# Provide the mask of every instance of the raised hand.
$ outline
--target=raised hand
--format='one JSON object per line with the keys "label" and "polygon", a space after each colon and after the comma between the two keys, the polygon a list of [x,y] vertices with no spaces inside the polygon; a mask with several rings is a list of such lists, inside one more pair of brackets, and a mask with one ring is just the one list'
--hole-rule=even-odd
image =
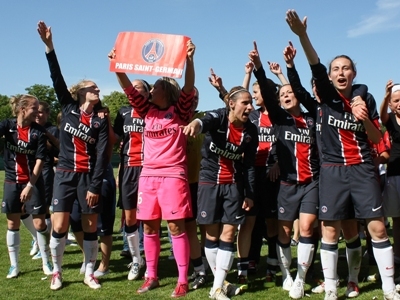
{"label": "raised hand", "polygon": [[283,52],[283,56],[286,63],[288,67],[293,67],[294,63],[294,59],[296,55],[297,51],[293,45],[291,41],[289,41],[289,45],[285,47],[284,51]]}
{"label": "raised hand", "polygon": [[253,71],[254,67],[254,66],[253,62],[249,61],[251,62],[247,62],[245,65],[245,74],[249,74]]}
{"label": "raised hand", "polygon": [[214,73],[213,69],[212,68],[210,69],[211,73],[210,77],[208,77],[210,84],[218,90],[223,87],[222,78],[218,76]]}
{"label": "raised hand", "polygon": [[43,21],[39,21],[37,30],[41,39],[49,50],[53,50],[53,46],[52,37],[51,27],[47,27],[47,26]]}
{"label": "raised hand", "polygon": [[300,19],[295,10],[288,10],[286,13],[286,21],[288,24],[290,28],[296,35],[301,36],[306,34],[307,24],[307,17],[304,17],[302,22]]}
{"label": "raised hand", "polygon": [[192,40],[188,40],[190,41],[187,41],[187,58],[189,59],[193,59],[193,58],[195,51],[196,47],[195,46],[192,42]]}
{"label": "raised hand", "polygon": [[108,54],[108,57],[110,61],[113,59],[115,59],[116,55],[116,51],[114,47]]}
{"label": "raised hand", "polygon": [[393,80],[389,80],[386,85],[385,90],[385,98],[383,98],[387,101],[390,100],[393,86],[396,85],[393,82]]}
{"label": "raised hand", "polygon": [[253,41],[253,46],[254,46],[253,50],[250,51],[249,56],[250,61],[253,62],[255,68],[258,69],[262,66],[262,65],[259,54],[256,41]]}
{"label": "raised hand", "polygon": [[280,74],[282,74],[282,72],[281,68],[279,64],[275,62],[272,62],[272,63],[268,61],[268,63],[271,73],[275,74],[277,76]]}

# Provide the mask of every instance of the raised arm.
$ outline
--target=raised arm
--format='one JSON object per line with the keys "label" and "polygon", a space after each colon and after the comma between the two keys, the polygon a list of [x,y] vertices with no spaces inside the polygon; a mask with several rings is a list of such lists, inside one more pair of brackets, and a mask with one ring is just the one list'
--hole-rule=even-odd
{"label": "raised arm", "polygon": [[210,77],[208,77],[210,84],[219,92],[219,96],[222,101],[224,101],[224,97],[228,92],[223,85],[222,78],[216,75],[213,69],[211,67],[210,71],[211,73]]}
{"label": "raised arm", "polygon": [[254,66],[255,65],[251,62],[247,62],[245,65],[245,74],[242,86],[244,88],[247,90],[249,90],[250,80],[251,80],[251,76]]}
{"label": "raised arm", "polygon": [[289,84],[288,80],[285,77],[282,72],[282,70],[279,64],[275,62],[272,62],[272,63],[268,61],[268,63],[271,73],[272,73],[277,76],[277,77],[283,86],[284,85]]}
{"label": "raised arm", "polygon": [[304,17],[302,21],[300,19],[295,10],[288,10],[286,14],[286,21],[293,32],[298,36],[309,63],[311,65],[315,65],[319,63],[319,59],[317,54],[315,50],[312,45],[307,33],[307,17]]}
{"label": "raised arm", "polygon": [[51,27],[48,27],[43,21],[39,21],[37,29],[40,37],[44,43],[46,47],[46,57],[48,61],[50,72],[51,78],[53,82],[53,86],[57,95],[57,98],[61,105],[67,104],[71,103],[75,101],[72,97],[70,93],[63,77],[61,71],[54,49],[52,37]]}
{"label": "raised arm", "polygon": [[386,124],[389,119],[388,109],[388,105],[391,98],[392,88],[394,85],[394,84],[392,80],[389,80],[386,85],[386,89],[385,95],[380,107],[380,116],[382,123],[382,124]]}
{"label": "raised arm", "polygon": [[184,85],[182,89],[186,94],[190,94],[193,91],[195,83],[195,79],[194,60],[195,46],[190,39],[187,43],[187,51],[186,64],[185,77],[185,81]]}

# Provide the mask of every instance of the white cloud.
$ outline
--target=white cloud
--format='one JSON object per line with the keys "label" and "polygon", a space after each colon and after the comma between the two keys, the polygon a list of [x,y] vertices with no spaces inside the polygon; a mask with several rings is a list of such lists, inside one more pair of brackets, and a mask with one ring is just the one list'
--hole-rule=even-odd
{"label": "white cloud", "polygon": [[347,31],[347,34],[350,38],[368,34],[390,30],[397,28],[400,28],[400,23],[396,22],[396,18],[400,13],[400,0],[378,0],[376,3],[377,8],[375,10],[372,14],[363,18],[356,26],[356,27]]}

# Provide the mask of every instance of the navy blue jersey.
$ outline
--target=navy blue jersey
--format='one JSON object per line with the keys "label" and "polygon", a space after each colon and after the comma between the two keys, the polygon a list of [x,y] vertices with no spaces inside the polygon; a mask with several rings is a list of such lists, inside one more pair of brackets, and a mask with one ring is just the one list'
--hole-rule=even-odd
{"label": "navy blue jersey", "polygon": [[46,143],[47,139],[45,135],[45,129],[41,126],[34,122],[29,126],[21,128],[22,127],[17,126],[17,119],[7,119],[0,122],[0,136],[5,136],[4,155],[5,180],[17,183],[25,183],[29,182],[30,176],[36,163],[36,159],[45,160],[46,156]]}
{"label": "navy blue jersey", "polygon": [[114,122],[114,132],[120,137],[122,137],[121,154],[122,161],[125,166],[143,166],[143,150],[144,142],[143,144],[144,121],[138,114],[134,108],[130,106],[125,106],[119,110]]}
{"label": "navy blue jersey", "polygon": [[108,138],[108,122],[106,118],[100,118],[95,110],[90,114],[80,110],[79,106],[79,102],[73,99],[66,85],[54,50],[46,55],[49,65],[53,85],[62,109],[62,119],[60,129],[60,150],[57,168],[66,171],[82,173],[93,173],[92,181],[89,188],[90,192],[97,194],[101,193],[101,186],[104,175],[109,159],[107,154]]}
{"label": "navy blue jersey", "polygon": [[[319,63],[311,66],[312,73],[321,102],[321,115],[322,113],[321,127],[322,163],[330,163],[344,165],[352,165],[366,162],[372,163],[371,151],[366,130],[361,121],[357,121],[352,113],[350,103],[351,99],[346,99],[343,95],[339,94],[329,80],[325,66]],[[376,127],[379,128],[379,116],[377,112],[375,98],[368,92],[364,100],[368,109],[369,117]]]}
{"label": "navy blue jersey", "polygon": [[202,149],[202,156],[199,182],[208,182],[220,184],[226,184],[240,182],[244,184],[246,197],[254,200],[255,173],[254,168],[258,142],[257,127],[249,120],[240,128],[235,127],[228,121],[228,112],[225,107],[209,112],[201,119],[203,123],[202,133],[205,133]]}
{"label": "navy blue jersey", "polygon": [[315,139],[316,137],[316,109],[307,113],[302,112],[300,116],[295,116],[291,115],[287,112],[277,103],[274,89],[268,84],[264,69],[262,67],[254,71],[259,84],[264,103],[269,113],[270,119],[275,126],[275,133],[277,141],[276,146],[276,150],[280,168],[281,180],[289,182],[304,184],[318,178],[319,170],[319,163],[318,152]]}

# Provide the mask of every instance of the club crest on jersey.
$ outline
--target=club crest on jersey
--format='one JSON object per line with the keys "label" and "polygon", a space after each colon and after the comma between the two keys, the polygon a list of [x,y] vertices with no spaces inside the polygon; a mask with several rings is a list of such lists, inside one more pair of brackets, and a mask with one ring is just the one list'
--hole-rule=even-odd
{"label": "club crest on jersey", "polygon": [[201,212],[201,217],[204,218],[208,217],[207,216],[207,213],[204,211]]}
{"label": "club crest on jersey", "polygon": [[245,142],[248,143],[250,142],[252,138],[250,137],[252,136],[248,135],[245,137]]}
{"label": "club crest on jersey", "polygon": [[100,122],[96,121],[93,123],[93,127],[95,128],[99,128],[100,124]]}
{"label": "club crest on jersey", "polygon": [[325,206],[322,206],[321,209],[322,213],[326,213],[328,210],[329,209]]}
{"label": "club crest on jersey", "polygon": [[173,115],[172,112],[168,112],[164,117],[164,119],[172,119]]}
{"label": "club crest on jersey", "polygon": [[280,206],[279,211],[282,215],[285,211],[286,210],[282,207],[281,208]]}
{"label": "club crest on jersey", "polygon": [[164,53],[164,46],[163,44],[160,40],[156,39],[151,39],[145,43],[142,48],[142,59],[148,63],[154,63],[160,60],[162,57]]}
{"label": "club crest on jersey", "polygon": [[38,135],[35,133],[33,133],[32,132],[31,137],[33,140],[37,139]]}
{"label": "club crest on jersey", "polygon": [[308,126],[313,126],[314,124],[314,120],[311,118],[307,118],[307,120],[306,121]]}

